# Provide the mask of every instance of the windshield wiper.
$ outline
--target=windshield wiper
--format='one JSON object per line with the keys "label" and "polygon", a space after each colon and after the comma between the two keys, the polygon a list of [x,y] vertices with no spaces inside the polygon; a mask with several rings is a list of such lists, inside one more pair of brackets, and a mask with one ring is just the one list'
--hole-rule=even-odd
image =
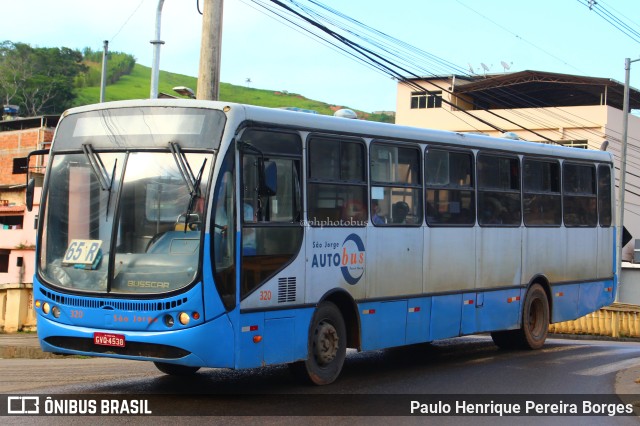
{"label": "windshield wiper", "polygon": [[[199,171],[194,183],[195,191],[191,195],[190,199],[185,218],[185,222],[184,231],[186,234],[189,219],[194,207],[196,198],[201,198],[200,186],[203,173],[207,160],[206,158],[205,158]],[[202,219],[200,217],[200,222]]]}
{"label": "windshield wiper", "polygon": [[177,142],[169,142],[169,146],[175,162],[186,185],[187,185],[189,192],[192,196],[196,190],[195,183],[196,179],[185,156]]}
{"label": "windshield wiper", "polygon": [[184,232],[186,232],[190,215],[194,207],[196,199],[201,197],[200,184],[207,159],[205,158],[196,178],[185,155],[177,142],[169,142],[169,146],[175,162],[185,183],[186,184],[190,194],[190,198],[185,217],[185,221]]}
{"label": "windshield wiper", "polygon": [[[112,186],[113,180],[113,172],[111,177],[109,176],[107,171],[101,159],[98,154],[94,151],[92,145],[88,143],[82,145],[82,148],[85,155],[89,164],[95,175],[103,191],[110,191]],[[115,170],[115,164],[114,166],[114,172]]]}
{"label": "windshield wiper", "polygon": [[115,159],[111,175],[107,171],[99,155],[94,150],[90,143],[86,143],[81,146],[88,162],[103,191],[108,191],[108,196],[106,210],[107,215],[108,213],[110,204],[111,194],[117,163],[117,159]]}

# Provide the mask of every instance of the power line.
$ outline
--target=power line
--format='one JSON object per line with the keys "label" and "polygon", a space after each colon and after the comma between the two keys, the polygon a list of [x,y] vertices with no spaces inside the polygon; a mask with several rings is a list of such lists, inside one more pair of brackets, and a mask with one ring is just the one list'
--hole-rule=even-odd
{"label": "power line", "polygon": [[602,6],[598,1],[577,0],[578,2],[587,7],[614,27],[637,43],[640,43],[640,32],[639,32],[632,28],[615,15]]}
{"label": "power line", "polygon": [[480,12],[463,3],[459,0],[456,0],[457,3],[464,7],[488,21],[522,41],[526,43],[545,54],[567,66],[574,69],[579,72],[583,73],[585,72],[568,63],[563,59],[556,56],[544,49],[529,41],[523,37],[491,19]]}
{"label": "power line", "polygon": [[110,41],[112,42],[120,33],[125,26],[126,26],[129,21],[138,10],[145,0],[141,0],[139,4],[137,6],[129,16],[124,22],[114,36],[111,37]]}

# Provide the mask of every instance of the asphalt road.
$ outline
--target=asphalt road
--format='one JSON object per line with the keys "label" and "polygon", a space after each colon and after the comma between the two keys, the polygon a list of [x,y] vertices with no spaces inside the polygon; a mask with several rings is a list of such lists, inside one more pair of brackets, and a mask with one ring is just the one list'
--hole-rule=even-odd
{"label": "asphalt road", "polygon": [[[411,400],[434,409],[436,403],[452,408],[449,415],[461,412],[454,404],[471,403],[495,410],[532,401],[536,403],[571,407],[572,403],[631,404],[640,399],[640,344],[632,342],[567,340],[549,339],[543,350],[510,352],[497,349],[485,335],[443,341],[430,345],[364,353],[349,352],[342,375],[335,384],[323,387],[303,385],[293,377],[286,366],[237,371],[220,369],[203,369],[193,377],[168,377],[157,371],[152,363],[98,358],[30,359],[0,359],[0,389],[3,394],[34,394],[56,398],[79,395],[103,398],[148,399],[154,414],[171,417],[126,417],[128,423],[162,424],[172,422],[201,424],[204,418],[227,424],[298,424],[302,423],[361,424],[486,424],[639,425],[636,416],[541,416],[533,409],[527,417],[471,416],[423,417],[411,412]],[[6,418],[13,424],[72,424],[84,419],[79,417],[16,417]],[[121,421],[123,417],[100,417],[100,424]]]}

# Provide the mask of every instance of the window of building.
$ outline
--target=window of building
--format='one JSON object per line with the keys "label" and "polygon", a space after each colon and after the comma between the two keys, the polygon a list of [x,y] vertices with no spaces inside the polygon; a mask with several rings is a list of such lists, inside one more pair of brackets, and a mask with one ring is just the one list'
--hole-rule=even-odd
{"label": "window of building", "polygon": [[14,158],[13,161],[13,169],[12,174],[26,174],[28,165],[27,161],[27,157],[21,157],[19,158]]}
{"label": "window of building", "polygon": [[612,202],[611,179],[611,170],[610,166],[604,165],[600,165],[598,168],[598,208],[600,225],[604,227],[609,227],[612,223]]}
{"label": "window of building", "polygon": [[0,216],[0,229],[22,229],[23,225],[23,216]]}
{"label": "window of building", "polygon": [[583,149],[588,149],[588,141],[586,140],[573,140],[569,141],[563,140],[561,141],[557,141],[557,143],[563,146],[568,147]]}
{"label": "window of building", "polygon": [[596,185],[596,173],[595,166],[591,165],[582,165],[566,163],[563,166],[563,187],[564,195],[563,199],[564,209],[564,221],[566,226],[578,226],[595,227],[598,221],[597,212]]}
{"label": "window of building", "polygon": [[426,154],[425,167],[426,199],[426,220],[429,225],[473,225],[475,221],[475,206],[473,160],[472,152],[462,151],[449,151],[438,149],[429,149]]}
{"label": "window of building", "polygon": [[371,170],[371,221],[375,226],[408,225],[422,225],[422,191],[420,167],[420,150],[416,147],[399,146],[382,142],[375,142],[371,148],[370,164]]}
{"label": "window of building", "polygon": [[441,108],[442,104],[442,91],[426,91],[424,92],[412,92],[411,97],[411,109]]}
{"label": "window of building", "polygon": [[518,226],[521,222],[521,208],[520,175],[519,161],[517,157],[483,154],[479,154],[477,160],[478,184],[478,221],[480,225],[489,226]]}
{"label": "window of building", "polygon": [[308,166],[309,173],[308,186],[308,219],[311,226],[365,226],[367,219],[367,185],[365,169],[365,145],[361,141],[322,137],[312,137],[309,141]]}
{"label": "window of building", "polygon": [[10,250],[6,249],[0,249],[0,273],[7,273],[9,268],[9,264]]}
{"label": "window of building", "polygon": [[561,187],[560,164],[556,161],[525,159],[523,164],[524,182],[523,207],[524,223],[528,226],[559,226],[562,222]]}

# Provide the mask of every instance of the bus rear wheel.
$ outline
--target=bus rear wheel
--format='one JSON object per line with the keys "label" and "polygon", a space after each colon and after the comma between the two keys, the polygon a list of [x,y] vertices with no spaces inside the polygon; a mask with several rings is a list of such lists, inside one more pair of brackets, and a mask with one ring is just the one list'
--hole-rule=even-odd
{"label": "bus rear wheel", "polygon": [[521,328],[516,330],[511,330],[492,332],[491,336],[495,344],[502,349],[513,349],[517,348],[532,349],[539,349],[544,345],[548,332],[550,318],[549,309],[549,305],[546,293],[540,284],[533,284],[528,291],[524,302]]}
{"label": "bus rear wheel", "polygon": [[549,305],[546,293],[540,284],[533,284],[527,293],[523,310],[522,327],[522,342],[524,347],[530,349],[539,349],[544,345],[548,332],[549,324],[550,320]]}
{"label": "bus rear wheel", "polygon": [[176,376],[186,376],[191,375],[197,372],[201,367],[196,367],[160,362],[154,362],[154,365],[162,372],[169,375]]}
{"label": "bus rear wheel", "polygon": [[292,369],[297,376],[302,377],[316,385],[325,385],[334,382],[340,374],[346,355],[346,327],[341,313],[335,304],[328,302],[321,302],[314,313],[309,331],[307,360],[292,364]]}

